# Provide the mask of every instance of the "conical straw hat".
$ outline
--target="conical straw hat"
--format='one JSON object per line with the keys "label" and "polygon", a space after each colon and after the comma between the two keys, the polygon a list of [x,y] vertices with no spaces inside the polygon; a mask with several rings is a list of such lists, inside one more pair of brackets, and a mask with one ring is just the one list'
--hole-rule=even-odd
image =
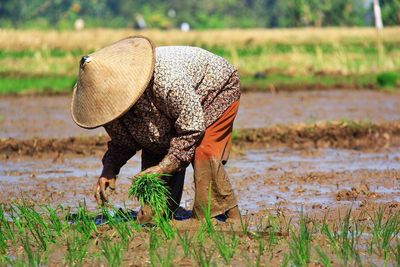
{"label": "conical straw hat", "polygon": [[133,106],[143,93],[151,80],[153,73],[155,58],[155,52],[153,44],[149,39],[139,36],[134,36],[119,41],[101,49],[81,59],[78,80],[74,88],[71,107],[72,118],[76,124],[84,128],[92,129],[103,125],[121,116]]}

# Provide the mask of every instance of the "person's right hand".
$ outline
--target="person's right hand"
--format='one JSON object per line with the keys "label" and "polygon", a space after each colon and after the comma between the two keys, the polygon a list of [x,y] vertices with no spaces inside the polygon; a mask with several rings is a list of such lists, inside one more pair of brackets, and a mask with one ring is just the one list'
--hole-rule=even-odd
{"label": "person's right hand", "polygon": [[[116,184],[116,178],[114,178],[100,177],[96,183],[94,187],[94,196],[96,200],[97,204],[102,206],[106,204],[108,201],[108,196],[115,192]],[[109,189],[108,191],[107,193],[107,189]]]}

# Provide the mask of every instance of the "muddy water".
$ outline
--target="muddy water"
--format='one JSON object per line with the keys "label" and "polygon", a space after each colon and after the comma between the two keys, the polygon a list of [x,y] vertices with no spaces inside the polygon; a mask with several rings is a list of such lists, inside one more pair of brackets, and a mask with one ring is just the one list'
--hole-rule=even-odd
{"label": "muddy water", "polygon": [[[228,163],[227,170],[230,175],[233,186],[237,193],[240,207],[243,212],[255,213],[283,209],[292,212],[316,210],[324,211],[342,206],[359,206],[369,202],[379,203],[400,202],[400,148],[388,148],[377,151],[362,151],[330,149],[291,150],[287,149],[261,149],[245,151],[242,155],[233,157]],[[0,202],[7,202],[20,197],[21,192],[38,203],[49,203],[75,206],[80,202],[85,201],[90,208],[95,208],[91,190],[101,167],[100,158],[75,158],[54,159],[48,158],[29,160],[0,162],[0,185],[2,192],[0,196]],[[130,182],[128,178],[139,171],[139,157],[135,156],[122,170],[118,182],[119,191],[112,198],[112,202],[117,206],[137,207],[137,203],[127,198],[127,192]],[[187,208],[192,206],[194,194],[193,189],[192,170],[189,169],[186,176],[185,189],[181,205]]]}
{"label": "muddy water", "polygon": [[[361,152],[357,151],[329,149],[301,150],[296,151],[287,149],[277,150],[255,150],[249,151],[240,158],[232,162],[233,168],[242,169],[239,173],[233,173],[234,181],[238,183],[237,187],[240,195],[247,195],[241,206],[244,209],[252,211],[256,210],[281,207],[293,210],[323,208],[333,208],[338,201],[338,194],[344,194],[340,200],[341,204],[354,204],[359,205],[370,196],[376,201],[388,202],[393,201],[400,202],[400,149],[394,148],[378,152]],[[356,196],[347,197],[346,193],[351,192],[353,187],[358,192]],[[246,173],[244,178],[242,172]]]}
{"label": "muddy water", "polygon": [[356,120],[368,120],[373,122],[392,121],[396,121],[400,119],[400,94],[384,93],[369,91],[333,90],[331,91],[298,92],[273,94],[265,93],[259,93],[243,94],[241,103],[241,107],[237,121],[237,126],[243,128],[264,127],[273,124],[286,124],[306,122],[312,123],[316,121],[325,120],[339,120],[343,119]]}
{"label": "muddy water", "polygon": [[[240,110],[236,122],[236,127],[242,128],[265,127],[274,124],[287,124],[303,122],[313,122],[321,120],[338,120],[342,119],[357,120],[369,120],[373,122],[390,121],[400,121],[400,93],[387,93],[371,91],[343,90],[331,90],[333,91],[279,93],[275,94],[267,93],[246,93],[242,95]],[[55,96],[33,97],[27,96],[23,97],[0,97],[0,138],[10,137],[24,139],[35,137],[64,137],[104,133],[102,129],[89,131],[77,127],[72,121],[69,113],[70,97],[66,96]]]}

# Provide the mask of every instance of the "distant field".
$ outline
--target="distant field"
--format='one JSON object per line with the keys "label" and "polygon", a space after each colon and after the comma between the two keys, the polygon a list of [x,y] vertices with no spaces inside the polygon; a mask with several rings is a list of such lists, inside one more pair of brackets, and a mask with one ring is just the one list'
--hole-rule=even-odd
{"label": "distant field", "polygon": [[[75,80],[79,58],[84,55],[124,37],[139,34],[150,37],[156,45],[191,45],[203,47],[226,58],[240,69],[244,88],[261,90],[268,89],[302,89],[334,87],[378,88],[383,85],[377,83],[377,75],[383,72],[390,72],[397,76],[400,70],[400,27],[385,28],[380,34],[375,29],[363,28],[286,29],[282,30],[259,29],[243,30],[222,30],[194,31],[187,33],[176,31],[145,31],[137,32],[127,29],[116,30],[106,29],[93,29],[80,32],[66,31],[0,30],[0,92],[5,93],[26,91],[69,91]],[[389,84],[389,87],[399,87],[397,80]]]}

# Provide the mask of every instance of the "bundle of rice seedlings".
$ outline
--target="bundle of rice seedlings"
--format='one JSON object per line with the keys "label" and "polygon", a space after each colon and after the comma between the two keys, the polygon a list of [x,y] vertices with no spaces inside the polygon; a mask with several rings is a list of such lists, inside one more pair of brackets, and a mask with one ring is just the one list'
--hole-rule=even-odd
{"label": "bundle of rice seedlings", "polygon": [[167,201],[170,196],[170,193],[164,180],[160,179],[163,176],[169,176],[165,174],[145,174],[135,177],[129,190],[128,191],[129,196],[132,196],[137,198],[142,206],[146,204],[149,206],[154,213],[154,218],[155,224],[159,226],[162,231],[167,239],[171,239],[174,238],[174,231],[169,223],[169,219],[170,212],[168,208],[168,203]]}
{"label": "bundle of rice seedlings", "polygon": [[137,198],[141,205],[149,205],[152,210],[157,216],[168,212],[168,206],[167,201],[170,196],[170,193],[164,180],[160,179],[163,176],[168,176],[164,174],[146,174],[135,177],[129,190],[128,191],[129,196],[132,196]]}

